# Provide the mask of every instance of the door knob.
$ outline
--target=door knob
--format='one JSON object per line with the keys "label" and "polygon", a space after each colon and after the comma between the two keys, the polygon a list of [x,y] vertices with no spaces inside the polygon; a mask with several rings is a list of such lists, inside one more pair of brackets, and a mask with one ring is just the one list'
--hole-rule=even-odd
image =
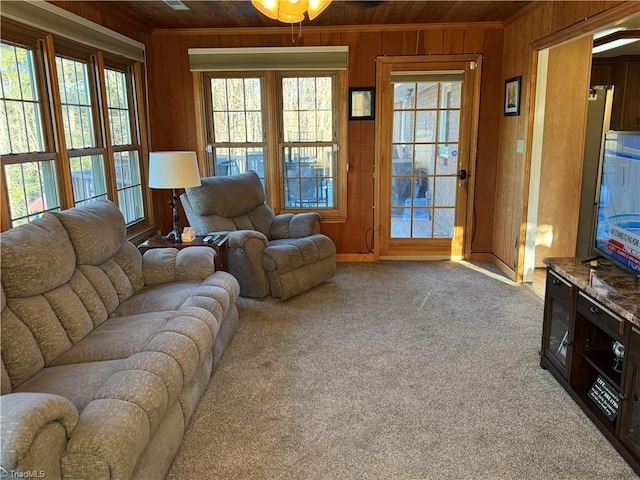
{"label": "door knob", "polygon": [[463,169],[461,169],[458,174],[459,179],[461,180],[465,180],[466,179],[468,175],[467,174],[467,170]]}

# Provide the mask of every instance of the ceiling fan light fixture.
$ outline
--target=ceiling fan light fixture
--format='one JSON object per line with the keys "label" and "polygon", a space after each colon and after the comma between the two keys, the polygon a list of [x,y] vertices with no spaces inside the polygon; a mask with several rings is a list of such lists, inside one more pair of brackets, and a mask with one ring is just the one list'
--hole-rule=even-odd
{"label": "ceiling fan light fixture", "polygon": [[277,19],[278,13],[278,8],[279,0],[251,0],[252,5],[259,11],[263,14],[269,18],[273,19]]}
{"label": "ceiling fan light fixture", "polygon": [[332,0],[251,0],[252,5],[263,14],[269,18],[278,20],[284,23],[298,23],[304,20],[306,11],[311,21],[315,18],[328,7]]}
{"label": "ceiling fan light fixture", "polygon": [[332,0],[309,0],[308,12],[307,12],[310,20],[313,20],[329,6]]}

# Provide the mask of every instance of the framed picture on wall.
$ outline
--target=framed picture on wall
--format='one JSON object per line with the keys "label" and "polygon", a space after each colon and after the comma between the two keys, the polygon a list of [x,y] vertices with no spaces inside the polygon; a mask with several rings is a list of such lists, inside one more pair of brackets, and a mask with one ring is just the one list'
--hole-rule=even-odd
{"label": "framed picture on wall", "polygon": [[373,120],[375,112],[375,88],[349,88],[349,120]]}
{"label": "framed picture on wall", "polygon": [[521,76],[517,76],[509,79],[505,81],[504,106],[504,116],[518,116],[520,113],[521,82]]}

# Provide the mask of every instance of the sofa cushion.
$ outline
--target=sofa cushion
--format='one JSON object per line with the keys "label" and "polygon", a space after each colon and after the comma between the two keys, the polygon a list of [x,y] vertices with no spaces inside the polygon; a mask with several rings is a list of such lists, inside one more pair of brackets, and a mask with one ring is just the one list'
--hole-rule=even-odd
{"label": "sofa cushion", "polygon": [[118,370],[122,360],[110,360],[50,367],[45,368],[15,389],[15,392],[27,392],[56,394],[69,399],[80,412],[95,398],[96,393],[102,386],[104,382]]}
{"label": "sofa cushion", "polygon": [[15,387],[34,375],[45,366],[45,361],[37,341],[30,329],[6,306],[2,311],[0,326],[1,350],[3,363],[11,382],[11,386]]}
{"label": "sofa cushion", "polygon": [[320,259],[331,257],[335,252],[335,247],[332,241],[327,237],[321,234],[317,234],[309,237],[299,238],[290,238],[270,241],[269,246],[264,250],[263,267],[267,272],[277,271],[282,274],[301,267],[312,264]]}
{"label": "sofa cushion", "polygon": [[65,228],[75,251],[78,265],[100,265],[115,255],[126,237],[126,226],[122,215],[118,207],[110,201],[104,200],[99,200],[95,202],[59,212],[53,212]]}
{"label": "sofa cushion", "polygon": [[[66,283],[71,277],[75,269],[76,257],[72,246],[65,230],[56,217],[47,213],[40,218],[17,229],[12,229],[0,234],[1,245],[0,252],[0,262],[2,266],[2,284],[7,298],[27,297],[44,293]],[[45,265],[47,274],[42,274]]]}
{"label": "sofa cushion", "polygon": [[79,343],[54,360],[50,365],[61,365],[102,360],[121,359],[140,351],[151,338],[162,330],[167,321],[175,316],[175,312],[167,312],[144,313],[123,317],[110,318]]}
{"label": "sofa cushion", "polygon": [[[243,215],[265,202],[264,190],[259,178],[255,172],[250,171],[239,175],[201,178],[201,186],[186,189],[186,194],[197,214],[202,216],[217,215],[228,218]],[[237,195],[239,191],[243,192],[241,198]]]}
{"label": "sofa cushion", "polygon": [[149,286],[144,288],[131,298],[121,303],[117,309],[113,312],[112,317],[117,317],[133,315],[144,312],[163,312],[177,310],[193,293],[202,283],[202,281],[183,281]]}

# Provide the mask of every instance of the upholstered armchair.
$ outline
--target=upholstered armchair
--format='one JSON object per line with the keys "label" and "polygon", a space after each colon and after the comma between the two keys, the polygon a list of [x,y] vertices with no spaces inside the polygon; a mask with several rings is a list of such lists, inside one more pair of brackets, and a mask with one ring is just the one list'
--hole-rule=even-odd
{"label": "upholstered armchair", "polygon": [[199,236],[215,232],[228,232],[228,260],[230,272],[240,283],[240,296],[262,298],[270,294],[283,300],[298,294],[327,280],[333,276],[336,269],[334,244],[330,238],[320,233],[320,214],[313,212],[307,213],[275,215],[271,208],[265,204],[265,193],[259,178],[254,171],[230,176],[202,178],[200,187],[187,188],[181,199],[189,223]]}

